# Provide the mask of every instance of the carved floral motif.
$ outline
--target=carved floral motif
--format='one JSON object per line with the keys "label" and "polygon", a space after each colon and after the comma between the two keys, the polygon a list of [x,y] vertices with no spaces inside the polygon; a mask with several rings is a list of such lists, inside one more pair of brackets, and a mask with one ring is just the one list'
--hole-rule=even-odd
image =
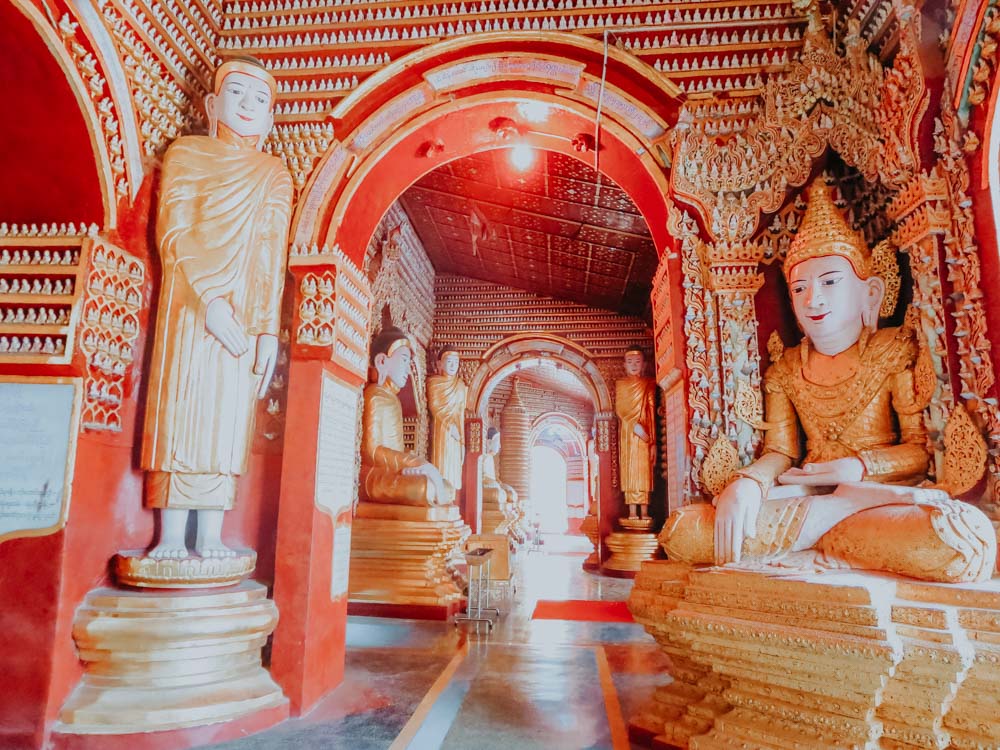
{"label": "carved floral motif", "polygon": [[804,184],[811,175],[813,162],[830,146],[870,182],[880,181],[893,188],[902,187],[921,167],[914,134],[929,100],[918,56],[919,25],[908,21],[914,9],[903,6],[899,49],[892,68],[886,72],[878,58],[866,51],[867,45],[856,20],[849,21],[843,56],[838,53],[820,20],[818,4],[810,2],[810,22],[801,56],[782,75],[769,78],[763,93],[763,105],[758,115],[728,137],[721,138],[686,109],[682,110],[674,135],[671,180],[675,196],[700,209],[713,239],[746,240],[754,235],[762,213],[773,213],[783,206],[789,188]]}

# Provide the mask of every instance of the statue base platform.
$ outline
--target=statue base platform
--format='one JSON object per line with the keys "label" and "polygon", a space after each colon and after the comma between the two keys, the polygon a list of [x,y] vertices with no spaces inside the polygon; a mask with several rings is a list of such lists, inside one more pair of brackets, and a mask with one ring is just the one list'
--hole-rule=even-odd
{"label": "statue base platform", "polygon": [[711,750],[744,746],[762,750],[859,748],[968,750],[1000,745],[1000,578],[983,584],[934,584],[880,574],[847,571],[807,572],[776,568],[694,568],[682,563],[656,561],[644,564],[629,601],[633,616],[654,636],[673,664],[672,682],[657,690],[652,700],[632,718],[630,733],[635,741],[648,740],[651,746]]}
{"label": "statue base platform", "polygon": [[612,554],[602,567],[602,572],[608,575],[623,577],[633,577],[640,569],[644,562],[654,559],[659,549],[659,542],[655,533],[627,531],[625,532],[614,532],[605,538],[605,543]]}
{"label": "statue base platform", "polygon": [[631,532],[649,532],[653,529],[654,522],[654,518],[640,518],[624,517],[619,519],[619,524],[623,530]]}
{"label": "statue base platform", "polygon": [[249,550],[237,550],[237,556],[222,558],[205,558],[194,556],[178,559],[155,559],[147,556],[145,550],[127,550],[113,556],[113,566],[116,579],[120,585],[143,588],[164,588],[183,589],[206,588],[235,585],[252,573],[256,564],[256,552]]}
{"label": "statue base platform", "polygon": [[233,588],[181,592],[137,591],[101,588],[90,591],[76,615],[72,632],[85,673],[61,710],[56,732],[78,735],[111,735],[172,730],[228,721],[267,709],[287,707],[287,699],[261,664],[261,650],[277,624],[278,612],[264,585],[246,580]]}
{"label": "statue base platform", "polygon": [[434,621],[447,621],[465,609],[465,598],[450,602],[446,605],[429,605],[395,604],[361,601],[349,601],[347,612],[349,616],[359,616]]}
{"label": "statue base platform", "polygon": [[581,525],[580,530],[589,540],[594,547],[594,549],[584,561],[582,566],[584,570],[591,571],[599,571],[601,564],[598,552],[598,548],[600,544],[600,536],[599,523],[595,515],[586,515]]}
{"label": "statue base platform", "polygon": [[457,566],[462,562],[462,544],[470,533],[456,506],[421,507],[362,502],[359,506],[352,527],[349,601],[355,602],[438,607],[448,607],[462,598],[461,580]]}

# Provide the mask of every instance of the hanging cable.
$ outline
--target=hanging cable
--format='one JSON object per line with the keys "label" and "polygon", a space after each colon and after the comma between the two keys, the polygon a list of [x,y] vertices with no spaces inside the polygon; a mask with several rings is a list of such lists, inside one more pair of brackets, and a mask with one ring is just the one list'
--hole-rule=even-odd
{"label": "hanging cable", "polygon": [[606,28],[603,34],[603,54],[602,71],[595,125],[594,169],[598,174],[598,179],[600,180],[599,164],[600,144],[600,127],[602,115],[603,101],[606,83],[609,38],[610,30]]}

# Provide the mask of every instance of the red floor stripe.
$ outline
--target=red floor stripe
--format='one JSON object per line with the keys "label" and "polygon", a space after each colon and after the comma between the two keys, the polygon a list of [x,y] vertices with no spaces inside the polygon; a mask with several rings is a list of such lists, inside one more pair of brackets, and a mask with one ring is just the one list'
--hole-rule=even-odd
{"label": "red floor stripe", "polygon": [[597,601],[575,600],[559,601],[539,600],[532,615],[532,619],[569,620],[574,621],[623,622],[629,623],[634,621],[625,601]]}

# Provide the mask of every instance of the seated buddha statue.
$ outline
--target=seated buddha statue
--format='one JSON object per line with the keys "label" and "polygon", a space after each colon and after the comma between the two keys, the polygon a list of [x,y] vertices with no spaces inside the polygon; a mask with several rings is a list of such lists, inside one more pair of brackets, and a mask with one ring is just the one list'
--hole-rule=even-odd
{"label": "seated buddha statue", "polygon": [[804,337],[797,347],[774,352],[763,382],[766,436],[761,457],[737,472],[711,504],[688,505],[671,514],[660,537],[669,558],[694,564],[755,562],[782,565],[803,559],[817,566],[877,570],[936,582],[969,582],[989,579],[996,563],[996,535],[986,515],[973,506],[951,498],[943,490],[915,487],[926,480],[930,457],[922,413],[927,399],[919,398],[914,376],[918,334],[909,326],[877,329],[887,289],[879,270],[895,265],[872,255],[862,237],[840,215],[825,184],[818,180],[810,191],[807,212],[787,254],[784,269],[794,312]]}
{"label": "seated buddha statue", "polygon": [[487,431],[485,449],[482,462],[482,491],[483,523],[483,533],[505,534],[519,543],[524,542],[522,524],[523,511],[518,503],[518,495],[515,489],[499,480],[496,467],[496,456],[500,450],[500,430],[491,426]]}
{"label": "seated buddha statue", "polygon": [[415,506],[448,505],[454,502],[454,489],[446,482],[433,464],[404,449],[402,407],[397,394],[406,384],[413,354],[409,340],[404,332],[395,328],[388,328],[375,337],[371,346],[371,380],[364,392],[361,477],[359,495],[361,501]]}

